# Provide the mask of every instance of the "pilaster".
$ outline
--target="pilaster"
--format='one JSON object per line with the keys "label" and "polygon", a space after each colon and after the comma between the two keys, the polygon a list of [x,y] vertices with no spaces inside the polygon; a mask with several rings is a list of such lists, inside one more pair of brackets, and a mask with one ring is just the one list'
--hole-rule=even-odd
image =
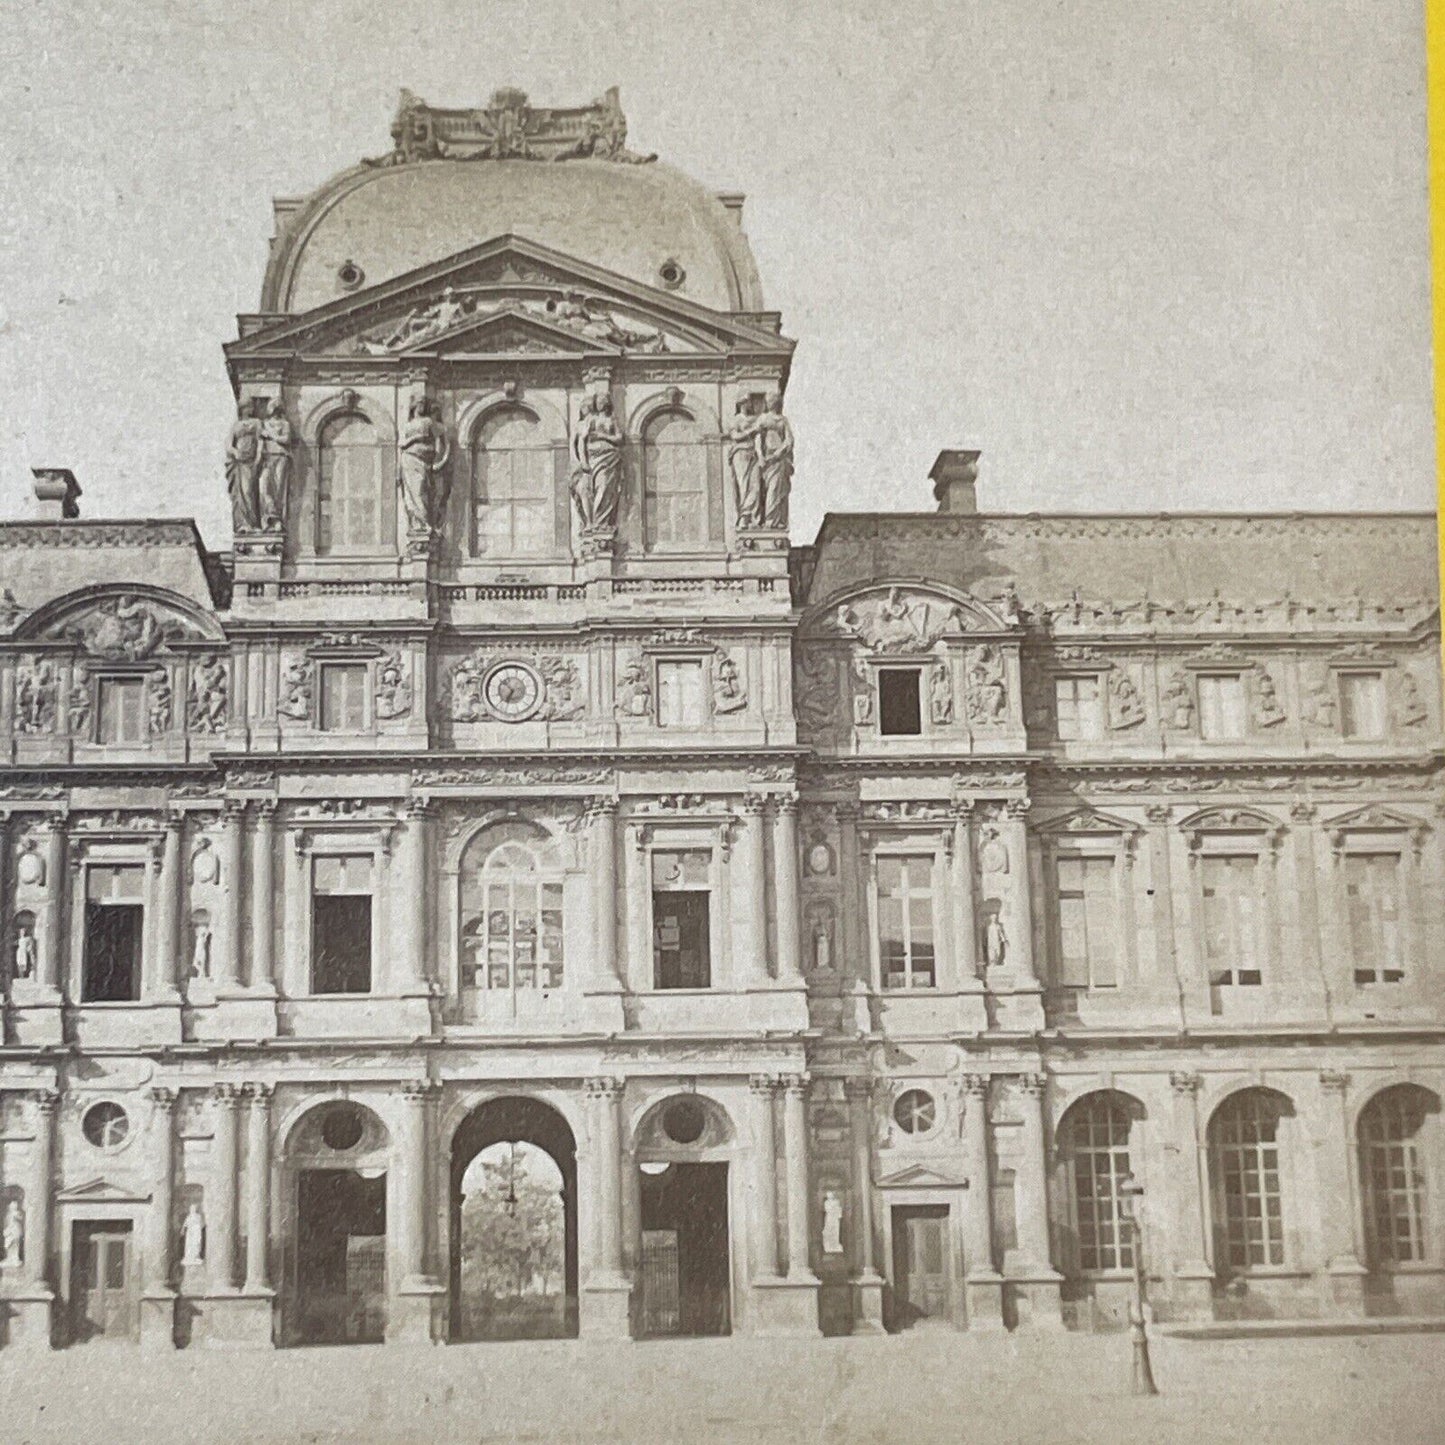
{"label": "pilaster", "polygon": [[622,1150],[622,1104],[625,1081],[611,1077],[588,1078],[585,1086],[591,1114],[591,1167],[596,1197],[594,1268],[583,1282],[579,1325],[582,1336],[589,1338],[626,1338],[630,1335],[631,1285],[623,1265]]}

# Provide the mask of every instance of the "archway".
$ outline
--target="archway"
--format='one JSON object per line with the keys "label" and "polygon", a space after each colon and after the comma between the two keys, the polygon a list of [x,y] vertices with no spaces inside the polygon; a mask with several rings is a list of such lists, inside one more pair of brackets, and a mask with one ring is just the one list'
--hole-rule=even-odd
{"label": "archway", "polygon": [[511,1097],[491,1100],[471,1112],[457,1129],[452,1145],[450,1195],[450,1333],[453,1340],[485,1340],[576,1336],[578,1296],[576,1146],[569,1124],[554,1108],[533,1098]]}

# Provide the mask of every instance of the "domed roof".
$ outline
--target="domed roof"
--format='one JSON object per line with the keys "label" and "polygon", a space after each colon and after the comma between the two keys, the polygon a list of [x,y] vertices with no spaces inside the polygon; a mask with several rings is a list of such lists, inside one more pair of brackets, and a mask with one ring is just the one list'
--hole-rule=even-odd
{"label": "domed roof", "polygon": [[736,211],[678,170],[625,151],[625,125],[613,91],[592,106],[570,111],[531,110],[519,92],[498,92],[488,109],[468,112],[433,110],[405,93],[393,133],[398,147],[393,156],[340,173],[284,217],[266,272],[261,309],[269,314],[302,312],[505,234],[517,235],[716,310],[753,312],[764,308],[756,266]]}

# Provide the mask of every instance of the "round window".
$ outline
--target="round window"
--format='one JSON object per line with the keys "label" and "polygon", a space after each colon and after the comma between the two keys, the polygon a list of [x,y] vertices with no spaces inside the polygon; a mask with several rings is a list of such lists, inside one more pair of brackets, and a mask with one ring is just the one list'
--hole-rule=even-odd
{"label": "round window", "polygon": [[323,1118],[320,1131],[322,1139],[328,1148],[340,1152],[352,1149],[361,1141],[364,1131],[364,1115],[357,1106],[349,1104],[338,1104],[330,1109]]}
{"label": "round window", "polygon": [[675,1143],[682,1145],[694,1144],[703,1134],[706,1122],[706,1114],[702,1105],[694,1099],[682,1099],[668,1106],[663,1118],[664,1133]]}
{"label": "round window", "polygon": [[347,259],[340,267],[337,272],[338,280],[344,289],[353,290],[360,286],[365,278],[364,271],[353,260]]}
{"label": "round window", "polygon": [[933,1097],[923,1090],[913,1089],[904,1092],[895,1102],[893,1113],[895,1121],[904,1132],[911,1135],[927,1133],[933,1128],[936,1118],[936,1106]]}
{"label": "round window", "polygon": [[128,1116],[121,1105],[107,1101],[96,1104],[87,1111],[82,1120],[82,1131],[87,1140],[95,1147],[108,1150],[116,1149],[127,1139],[130,1129]]}
{"label": "round window", "polygon": [[681,286],[686,276],[685,270],[675,258],[668,258],[659,267],[658,276],[664,287],[674,289]]}

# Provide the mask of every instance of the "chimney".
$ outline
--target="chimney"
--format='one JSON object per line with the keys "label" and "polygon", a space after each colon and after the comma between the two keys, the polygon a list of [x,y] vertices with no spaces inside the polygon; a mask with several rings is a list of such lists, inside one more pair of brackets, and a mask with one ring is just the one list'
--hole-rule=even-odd
{"label": "chimney", "polygon": [[981,453],[977,450],[941,450],[928,476],[934,483],[933,493],[940,513],[974,515],[978,512],[976,490],[978,466]]}
{"label": "chimney", "polygon": [[40,520],[57,521],[77,519],[81,513],[77,503],[82,491],[72,471],[65,468],[32,468],[34,498],[33,515]]}

